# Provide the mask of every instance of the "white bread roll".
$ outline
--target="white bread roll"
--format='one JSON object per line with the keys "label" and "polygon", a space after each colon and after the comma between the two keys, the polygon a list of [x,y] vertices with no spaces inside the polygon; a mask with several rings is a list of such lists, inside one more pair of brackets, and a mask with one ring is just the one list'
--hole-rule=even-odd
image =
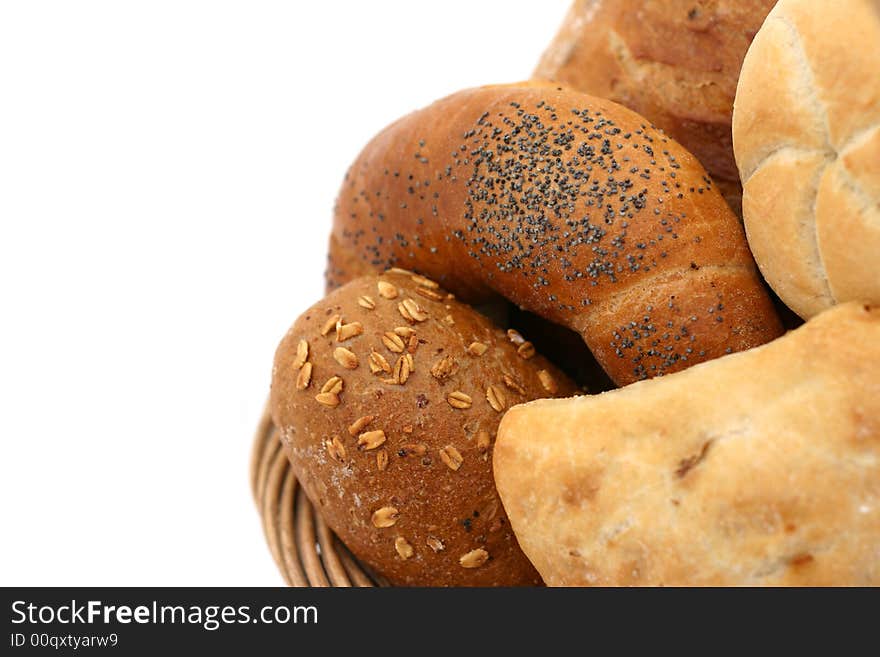
{"label": "white bread roll", "polygon": [[880,308],[850,302],[828,310],[787,335],[764,346],[697,365],[687,370],[598,395],[559,400],[542,400],[511,407],[500,424],[494,454],[494,480],[520,546],[548,585],[880,585]]}
{"label": "white bread roll", "polygon": [[734,152],[744,187],[743,212],[748,240],[762,273],[784,302],[805,319],[838,302],[853,300],[880,302],[880,0],[781,0],[768,16],[745,57],[734,106],[733,127]]}

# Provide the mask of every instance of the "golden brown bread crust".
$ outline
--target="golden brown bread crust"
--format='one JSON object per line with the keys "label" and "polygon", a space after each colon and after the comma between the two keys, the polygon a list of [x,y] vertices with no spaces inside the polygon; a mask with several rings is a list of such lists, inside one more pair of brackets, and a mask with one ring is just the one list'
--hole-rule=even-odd
{"label": "golden brown bread crust", "polygon": [[434,277],[463,300],[475,303],[498,293],[529,311],[579,332],[604,369],[618,385],[678,370],[692,364],[767,342],[781,333],[781,326],[757,274],[741,226],[694,157],[638,115],[614,103],[538,82],[463,90],[399,120],[373,138],[348,171],[337,201],[330,247],[329,288],[369,271],[399,265]]}
{"label": "golden brown bread crust", "polygon": [[557,35],[540,60],[534,75],[554,80],[590,94],[611,99],[642,114],[693,153],[707,169],[734,210],[740,213],[741,189],[731,143],[731,115],[739,71],[749,44],[776,0],[575,0]]}
{"label": "golden brown bread crust", "polygon": [[424,281],[406,274],[388,273],[360,278],[335,291],[300,316],[277,349],[271,392],[271,411],[299,482],[329,525],[358,558],[397,585],[471,586],[540,585],[540,579],[517,545],[495,491],[491,469],[492,442],[503,411],[515,403],[547,396],[575,394],[572,382],[515,336],[516,344],[480,314]]}
{"label": "golden brown bread crust", "polygon": [[782,338],[760,348],[722,358],[676,374],[595,396],[534,402],[510,409],[501,423],[494,456],[496,484],[521,546],[549,585],[880,585],[880,309],[851,303],[828,310]]}
{"label": "golden brown bread crust", "polygon": [[810,0],[782,0],[769,15],[745,57],[735,104],[733,130],[737,160],[744,183],[743,203],[745,226],[756,261],[780,298],[805,319],[840,301],[857,300],[880,302],[880,0],[841,0],[821,3]]}

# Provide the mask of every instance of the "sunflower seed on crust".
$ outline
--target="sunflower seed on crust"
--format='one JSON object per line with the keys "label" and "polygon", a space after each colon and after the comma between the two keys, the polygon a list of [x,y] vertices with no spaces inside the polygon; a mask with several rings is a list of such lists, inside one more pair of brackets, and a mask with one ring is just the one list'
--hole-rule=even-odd
{"label": "sunflower seed on crust", "polygon": [[387,332],[383,334],[382,341],[386,348],[387,348],[394,353],[401,353],[404,351],[405,345],[400,336],[393,332]]}
{"label": "sunflower seed on crust", "polygon": [[414,550],[408,541],[403,536],[398,536],[395,540],[395,549],[400,557],[405,560],[410,558],[414,555]]}
{"label": "sunflower seed on crust", "polygon": [[489,448],[491,441],[490,434],[485,430],[482,429],[478,431],[476,438],[476,445],[478,449],[484,452]]}
{"label": "sunflower seed on crust", "polygon": [[410,368],[409,361],[406,356],[410,356],[408,354],[398,357],[393,370],[393,381],[398,385],[404,385],[408,379],[410,374]]}
{"label": "sunflower seed on crust", "polygon": [[325,441],[325,446],[329,455],[336,461],[343,462],[346,456],[346,451],[344,446],[337,435],[332,438]]}
{"label": "sunflower seed on crust", "polygon": [[397,306],[400,313],[407,321],[411,323],[415,323],[415,319],[410,315],[406,307],[401,301]]}
{"label": "sunflower seed on crust", "polygon": [[479,357],[483,355],[487,351],[489,347],[484,343],[478,341],[474,341],[468,346],[467,351],[470,355]]}
{"label": "sunflower seed on crust", "polygon": [[301,368],[304,365],[308,358],[309,352],[309,343],[304,339],[300,339],[297,345],[297,350],[295,358],[292,364],[292,367],[297,370]]}
{"label": "sunflower seed on crust", "polygon": [[372,415],[365,415],[356,420],[348,427],[348,431],[351,436],[355,436],[362,432],[376,417]]}
{"label": "sunflower seed on crust", "polygon": [[444,301],[444,295],[436,290],[423,287],[418,288],[416,292],[422,296],[434,301]]}
{"label": "sunflower seed on crust", "polygon": [[556,382],[553,376],[546,370],[541,369],[538,373],[539,380],[546,391],[551,394],[555,394],[558,390]]}
{"label": "sunflower seed on crust", "polygon": [[304,390],[310,386],[312,370],[312,363],[308,362],[305,362],[299,371],[296,380],[295,386],[297,390]]}
{"label": "sunflower seed on crust", "polygon": [[398,509],[392,506],[386,506],[375,511],[371,516],[371,521],[374,526],[378,528],[385,528],[393,526],[397,521],[399,517],[399,513]]}
{"label": "sunflower seed on crust", "polygon": [[435,289],[439,288],[439,284],[436,282],[428,278],[418,274],[411,274],[411,280],[419,286],[431,289]]}
{"label": "sunflower seed on crust", "polygon": [[334,393],[319,393],[315,398],[318,402],[325,406],[334,407],[338,406],[340,402],[339,396]]}
{"label": "sunflower seed on crust", "polygon": [[369,357],[369,366],[372,374],[377,374],[381,372],[387,373],[391,373],[391,367],[385,358],[379,352],[372,351]]}
{"label": "sunflower seed on crust", "polygon": [[353,322],[346,324],[339,322],[336,326],[336,338],[338,342],[343,342],[356,336],[363,334],[364,331],[363,326],[360,322]]}
{"label": "sunflower seed on crust", "polygon": [[427,451],[427,446],[423,443],[417,443],[413,444],[405,444],[401,446],[401,450],[405,455],[410,456],[424,456]]}
{"label": "sunflower seed on crust", "polygon": [[386,437],[383,430],[374,430],[362,433],[358,437],[357,443],[359,449],[370,450],[377,448],[386,442]]}
{"label": "sunflower seed on crust", "polygon": [[506,407],[506,399],[501,389],[495,385],[489,385],[486,391],[486,398],[490,405],[495,411],[500,412],[504,411]]}
{"label": "sunflower seed on crust", "polygon": [[320,332],[322,336],[327,336],[331,330],[335,329],[337,323],[341,321],[341,316],[338,314],[334,314],[328,318],[322,327]]}
{"label": "sunflower seed on crust", "polygon": [[349,349],[342,347],[337,347],[333,353],[334,358],[339,364],[347,369],[357,369],[359,362],[357,356]]}
{"label": "sunflower seed on crust", "polygon": [[409,322],[422,322],[428,320],[428,313],[421,308],[416,301],[408,297],[398,304],[398,309],[401,315]]}
{"label": "sunflower seed on crust", "polygon": [[431,370],[431,375],[440,380],[446,379],[452,375],[457,371],[458,367],[457,361],[451,356],[448,355],[437,361],[432,367]]}
{"label": "sunflower seed on crust", "polygon": [[514,377],[509,374],[505,373],[503,376],[503,381],[506,387],[522,395],[526,395],[526,390]]}
{"label": "sunflower seed on crust", "polygon": [[449,445],[439,450],[439,452],[441,459],[451,470],[456,471],[460,468],[463,462],[463,458],[461,454],[454,446]]}
{"label": "sunflower seed on crust", "polygon": [[379,295],[386,299],[395,299],[398,295],[398,291],[396,287],[392,284],[383,280],[379,280],[377,286]]}
{"label": "sunflower seed on crust", "polygon": [[528,341],[525,341],[517,347],[517,352],[519,356],[527,360],[535,356],[535,349],[532,343]]}
{"label": "sunflower seed on crust", "polygon": [[443,541],[435,536],[429,535],[426,540],[426,543],[430,549],[436,553],[443,551],[445,548]]}
{"label": "sunflower seed on crust", "polygon": [[489,555],[485,549],[481,548],[477,548],[461,556],[459,560],[460,565],[465,568],[476,568],[481,566],[487,562]]}
{"label": "sunflower seed on crust", "polygon": [[339,376],[332,376],[324,383],[321,389],[321,393],[339,394],[344,388],[344,382]]}
{"label": "sunflower seed on crust", "polygon": [[450,406],[457,409],[462,410],[471,408],[472,404],[472,398],[468,395],[460,391],[453,391],[447,396],[447,400]]}

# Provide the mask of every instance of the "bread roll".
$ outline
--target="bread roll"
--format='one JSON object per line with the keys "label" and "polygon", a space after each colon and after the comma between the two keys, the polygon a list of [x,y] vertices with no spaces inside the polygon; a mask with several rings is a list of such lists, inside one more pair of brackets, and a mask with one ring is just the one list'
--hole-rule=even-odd
{"label": "bread roll", "polygon": [[329,287],[371,271],[397,265],[431,276],[464,300],[475,304],[499,294],[525,309],[578,332],[611,378],[619,385],[672,371],[731,352],[762,344],[782,333],[779,321],[758,276],[740,224],[694,157],[640,116],[616,104],[546,84],[524,83],[465,90],[392,123],[366,146],[348,172],[338,198],[330,246]]}
{"label": "bread roll", "polygon": [[394,272],[360,278],[335,291],[301,315],[278,347],[272,383],[271,412],[298,480],[327,523],[358,558],[396,585],[467,586],[540,585],[540,579],[517,545],[494,488],[490,457],[498,423],[507,407],[530,399],[578,392],[568,379],[540,356],[518,333],[506,334],[475,311],[453,299],[428,279]]}
{"label": "bread roll", "polygon": [[880,585],[880,309],[851,303],[829,310],[769,345],[706,363],[677,374],[594,396],[534,402],[509,409],[500,427],[494,455],[496,484],[520,544],[549,585]]}
{"label": "bread roll", "polygon": [[575,0],[554,40],[543,55],[535,72],[536,76],[556,80],[584,92],[616,101],[644,115],[692,152],[709,172],[734,210],[740,213],[741,189],[731,145],[731,114],[739,71],[749,43],[774,4],[774,0],[718,0],[710,3],[690,0]]}
{"label": "bread roll", "polygon": [[822,3],[811,0],[781,0],[764,23],[745,59],[736,98],[734,117],[734,140],[737,162],[744,184],[744,219],[750,245],[763,275],[785,303],[806,319],[840,301],[855,300],[880,302],[880,3],[876,0],[843,0]]}

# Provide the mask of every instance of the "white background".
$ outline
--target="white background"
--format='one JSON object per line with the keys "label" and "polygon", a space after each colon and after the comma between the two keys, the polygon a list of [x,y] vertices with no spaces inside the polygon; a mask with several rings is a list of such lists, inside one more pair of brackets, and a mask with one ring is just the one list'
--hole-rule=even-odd
{"label": "white background", "polygon": [[0,450],[0,585],[280,585],[247,487],[250,442],[267,392],[274,347],[298,313],[321,296],[326,240],[335,194],[346,167],[372,134],[400,115],[463,87],[527,78],[565,13],[568,0],[407,2],[29,1],[0,3]]}

